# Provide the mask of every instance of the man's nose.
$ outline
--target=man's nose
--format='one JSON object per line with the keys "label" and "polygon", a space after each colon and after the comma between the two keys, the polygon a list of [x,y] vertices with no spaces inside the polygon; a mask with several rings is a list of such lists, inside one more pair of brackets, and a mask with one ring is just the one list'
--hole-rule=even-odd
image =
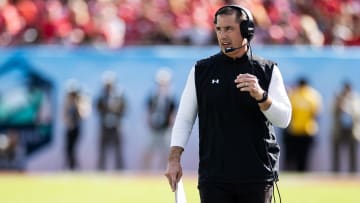
{"label": "man's nose", "polygon": [[220,30],[218,34],[219,34],[219,38],[222,39],[227,38],[228,34],[226,30]]}

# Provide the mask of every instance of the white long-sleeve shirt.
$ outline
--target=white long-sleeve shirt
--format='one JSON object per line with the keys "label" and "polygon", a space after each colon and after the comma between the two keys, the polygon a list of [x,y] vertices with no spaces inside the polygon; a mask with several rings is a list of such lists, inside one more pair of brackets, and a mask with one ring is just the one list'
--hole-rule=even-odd
{"label": "white long-sleeve shirt", "polygon": [[[197,100],[195,82],[195,67],[192,68],[188,76],[186,84],[181,97],[178,111],[176,117],[172,132],[171,146],[179,146],[184,148],[188,141],[198,112],[197,105]],[[269,86],[268,92],[268,96],[272,99],[272,103],[270,107],[266,110],[262,111],[265,117],[275,126],[283,128],[287,127],[290,121],[291,117],[291,104],[287,95],[286,91],[281,74],[279,69],[275,64]]]}

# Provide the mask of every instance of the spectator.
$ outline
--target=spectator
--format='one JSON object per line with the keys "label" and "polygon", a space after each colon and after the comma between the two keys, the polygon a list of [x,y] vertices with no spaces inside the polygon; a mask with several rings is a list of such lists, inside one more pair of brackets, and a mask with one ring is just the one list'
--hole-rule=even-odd
{"label": "spectator", "polygon": [[105,71],[103,74],[103,88],[100,96],[97,101],[97,109],[99,114],[100,124],[99,156],[98,159],[98,169],[103,170],[106,168],[107,161],[109,150],[112,150],[115,160],[115,168],[119,170],[124,168],[122,149],[122,140],[121,121],[123,117],[125,109],[125,97],[123,94],[123,92],[116,88],[116,73],[109,71]]}
{"label": "spectator", "polygon": [[308,170],[309,155],[314,139],[318,132],[318,121],[317,121],[320,111],[322,107],[322,102],[321,95],[313,88],[308,84],[307,78],[299,78],[297,85],[293,89],[289,90],[289,95],[290,101],[292,105],[292,118],[289,126],[286,130],[284,135],[285,143],[285,168],[288,170],[292,170],[294,169],[298,171],[303,172]]}
{"label": "spectator", "polygon": [[26,151],[23,142],[21,142],[19,132],[17,129],[11,129],[5,130],[3,133],[3,128],[0,133],[0,143],[1,141],[0,150],[0,171],[2,170],[7,171],[11,170],[15,170],[20,172],[25,171],[26,167]]}
{"label": "spectator", "polygon": [[79,142],[81,131],[81,124],[82,116],[80,110],[81,101],[80,96],[80,90],[76,81],[74,80],[69,80],[67,86],[67,92],[64,105],[64,119],[66,138],[66,144],[65,148],[66,154],[66,166],[71,170],[77,169],[79,165],[76,156],[77,147]]}
{"label": "spectator", "polygon": [[335,100],[333,111],[334,120],[332,136],[333,151],[332,155],[333,159],[333,164],[332,169],[335,173],[340,171],[340,153],[341,145],[345,145],[348,151],[349,162],[349,166],[348,168],[349,172],[357,172],[357,145],[358,145],[356,137],[360,138],[359,137],[360,107],[360,102],[359,97],[355,91],[353,90],[352,86],[349,82],[345,82],[343,86],[341,91],[336,95]]}
{"label": "spectator", "polygon": [[163,68],[158,70],[155,79],[156,83],[156,87],[155,91],[151,93],[147,100],[147,121],[149,129],[150,135],[150,140],[146,149],[143,159],[143,163],[144,169],[150,169],[154,167],[154,164],[158,159],[160,163],[155,165],[155,169],[161,169],[165,168],[166,164],[166,157],[168,153],[168,149],[170,144],[170,129],[173,123],[174,116],[176,104],[175,97],[172,95],[170,90],[171,86],[171,72],[167,69]]}
{"label": "spectator", "polygon": [[279,0],[270,1],[252,0],[213,0],[209,1],[195,0],[171,0],[167,1],[157,0],[140,0],[136,1],[130,0],[105,1],[99,0],[70,0],[66,1],[56,0],[20,0],[16,1],[4,0],[0,2],[0,45],[7,46],[38,43],[43,44],[52,43],[68,45],[79,45],[84,44],[105,45],[110,48],[118,48],[123,45],[164,44],[179,44],[200,45],[215,44],[215,37],[211,35],[212,13],[221,6],[229,3],[242,5],[256,11],[254,15],[255,21],[258,25],[257,34],[254,42],[260,44],[305,44],[319,46],[333,44],[350,46],[360,44],[359,14],[360,1],[354,0],[341,1],[337,0],[316,0],[301,1]]}

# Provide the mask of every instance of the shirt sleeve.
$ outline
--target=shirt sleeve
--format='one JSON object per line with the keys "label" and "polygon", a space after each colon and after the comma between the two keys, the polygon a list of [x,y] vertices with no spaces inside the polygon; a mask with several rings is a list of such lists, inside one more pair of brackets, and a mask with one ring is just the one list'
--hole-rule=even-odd
{"label": "shirt sleeve", "polygon": [[197,99],[195,85],[195,67],[192,68],[188,76],[187,81],[180,100],[178,111],[176,115],[175,122],[172,131],[171,142],[171,146],[179,146],[184,148],[188,141],[198,112],[197,105]]}
{"label": "shirt sleeve", "polygon": [[278,67],[275,65],[273,69],[272,77],[270,81],[268,92],[269,97],[273,100],[271,105],[267,110],[263,111],[263,113],[268,120],[274,125],[278,127],[284,128],[288,126],[290,122],[291,118],[291,114],[292,110],[290,101],[287,94],[284,84],[282,76]]}

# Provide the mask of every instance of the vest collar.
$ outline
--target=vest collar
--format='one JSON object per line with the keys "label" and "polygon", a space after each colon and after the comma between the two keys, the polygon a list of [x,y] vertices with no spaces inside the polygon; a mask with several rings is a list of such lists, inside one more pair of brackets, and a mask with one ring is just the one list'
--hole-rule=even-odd
{"label": "vest collar", "polygon": [[222,52],[220,52],[221,58],[225,60],[226,61],[233,62],[237,62],[244,63],[248,61],[249,59],[248,55],[246,54],[244,54],[244,55],[240,57],[234,58],[228,56]]}

